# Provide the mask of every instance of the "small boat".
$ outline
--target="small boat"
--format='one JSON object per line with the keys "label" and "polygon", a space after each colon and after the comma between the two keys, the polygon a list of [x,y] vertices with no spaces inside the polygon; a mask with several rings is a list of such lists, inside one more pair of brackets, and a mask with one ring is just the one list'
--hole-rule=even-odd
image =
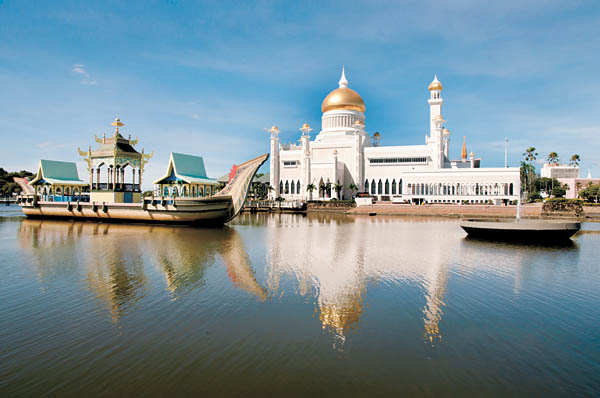
{"label": "small boat", "polygon": [[548,220],[524,220],[502,219],[467,219],[461,221],[460,225],[465,232],[471,237],[475,237],[487,239],[510,241],[543,242],[554,242],[567,240],[580,230],[581,226],[580,222],[571,222]]}
{"label": "small boat", "polygon": [[[520,218],[521,199],[520,194],[517,205],[516,219],[467,219],[460,222],[462,229],[471,237],[495,240],[526,242],[559,242],[568,240],[581,229],[581,222],[570,221],[528,219],[524,220]],[[521,188],[519,184],[519,193]]]}

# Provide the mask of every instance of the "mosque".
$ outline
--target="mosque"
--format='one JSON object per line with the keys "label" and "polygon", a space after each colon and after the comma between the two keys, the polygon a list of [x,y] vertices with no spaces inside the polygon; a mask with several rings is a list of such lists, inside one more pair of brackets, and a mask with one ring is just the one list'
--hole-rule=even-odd
{"label": "mosque", "polygon": [[270,184],[273,189],[269,194],[272,199],[281,197],[287,200],[312,200],[351,199],[356,192],[364,192],[379,201],[422,203],[486,203],[501,204],[518,199],[520,175],[519,168],[481,168],[481,160],[472,153],[467,154],[466,143],[463,138],[461,159],[451,160],[449,153],[450,131],[444,127],[446,122],[442,114],[442,85],[436,76],[428,86],[430,115],[429,128],[424,145],[396,146],[380,146],[380,134],[376,132],[371,137],[366,129],[366,106],[361,96],[350,88],[343,68],[338,87],[327,95],[321,105],[322,115],[321,130],[311,142],[311,129],[307,123],[302,126],[299,143],[282,144],[279,139],[279,129],[274,125],[270,130]]}

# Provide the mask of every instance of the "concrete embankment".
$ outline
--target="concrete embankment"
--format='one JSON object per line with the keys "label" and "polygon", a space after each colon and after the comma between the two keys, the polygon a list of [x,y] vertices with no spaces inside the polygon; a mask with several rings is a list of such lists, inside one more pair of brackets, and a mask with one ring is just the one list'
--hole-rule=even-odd
{"label": "concrete embankment", "polygon": [[[375,213],[378,215],[398,215],[421,216],[469,217],[516,217],[516,206],[473,205],[438,205],[434,204],[424,205],[394,204],[373,204],[375,205],[359,206],[349,210],[347,214],[366,214]],[[521,205],[521,216],[527,218],[536,218],[541,217],[542,204],[538,203]]]}

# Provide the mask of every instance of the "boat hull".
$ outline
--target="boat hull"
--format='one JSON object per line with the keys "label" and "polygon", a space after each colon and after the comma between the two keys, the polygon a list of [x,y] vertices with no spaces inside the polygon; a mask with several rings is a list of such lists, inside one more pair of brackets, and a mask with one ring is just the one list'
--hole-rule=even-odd
{"label": "boat hull", "polygon": [[564,241],[569,239],[580,230],[581,226],[580,222],[570,222],[539,220],[523,220],[519,221],[509,220],[494,220],[477,219],[473,220],[465,220],[461,221],[460,225],[465,232],[471,237],[475,237],[484,239],[514,241],[537,242],[551,242]]}
{"label": "boat hull", "polygon": [[132,204],[116,203],[109,204],[97,203],[88,203],[38,202],[34,205],[29,205],[22,206],[23,213],[29,218],[51,218],[58,219],[110,221],[181,224],[214,225],[223,224],[230,219],[233,213],[233,205],[231,197],[215,197],[185,201],[174,206],[170,204],[163,205],[159,203]]}

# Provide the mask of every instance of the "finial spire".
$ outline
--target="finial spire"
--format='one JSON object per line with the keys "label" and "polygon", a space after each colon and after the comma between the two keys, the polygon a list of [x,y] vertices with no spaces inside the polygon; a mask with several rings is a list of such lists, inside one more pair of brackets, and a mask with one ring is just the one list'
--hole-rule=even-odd
{"label": "finial spire", "polygon": [[121,123],[119,118],[117,117],[113,123],[110,124],[116,127],[116,132],[118,135],[119,131],[119,127],[124,125],[125,124]]}
{"label": "finial spire", "polygon": [[461,158],[464,160],[466,160],[468,155],[467,156],[466,141],[466,136],[463,136],[463,142]]}
{"label": "finial spire", "polygon": [[339,82],[339,86],[340,88],[344,87],[348,87],[348,81],[346,78],[345,74],[345,70],[344,65],[342,69],[342,74],[340,79]]}

